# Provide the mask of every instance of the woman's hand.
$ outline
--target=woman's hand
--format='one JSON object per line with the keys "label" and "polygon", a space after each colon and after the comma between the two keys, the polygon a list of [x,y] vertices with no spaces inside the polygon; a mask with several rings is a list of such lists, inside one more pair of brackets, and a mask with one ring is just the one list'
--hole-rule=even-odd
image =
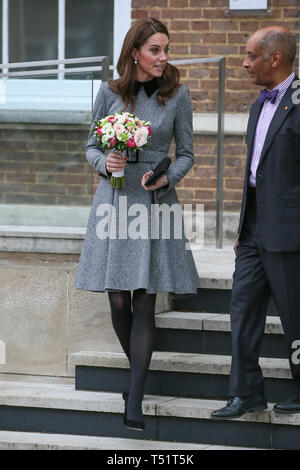
{"label": "woman's hand", "polygon": [[148,179],[153,173],[153,171],[151,170],[149,171],[143,175],[141,182],[142,187],[146,190],[154,190],[164,186],[168,185],[169,183],[167,176],[165,174],[160,177],[154,184],[148,187],[145,184]]}
{"label": "woman's hand", "polygon": [[111,173],[123,170],[127,163],[128,158],[127,155],[124,159],[124,156],[120,153],[118,152],[108,153],[106,160],[106,168],[109,173]]}

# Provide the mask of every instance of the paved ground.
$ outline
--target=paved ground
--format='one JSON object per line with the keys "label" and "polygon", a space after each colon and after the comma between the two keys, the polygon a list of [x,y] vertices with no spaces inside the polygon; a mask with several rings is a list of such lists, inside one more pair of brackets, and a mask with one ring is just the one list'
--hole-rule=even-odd
{"label": "paved ground", "polygon": [[192,248],[193,255],[197,266],[199,275],[201,278],[230,279],[232,278],[234,268],[235,256],[233,246],[225,246],[224,248],[220,249],[211,246],[200,249],[195,245]]}

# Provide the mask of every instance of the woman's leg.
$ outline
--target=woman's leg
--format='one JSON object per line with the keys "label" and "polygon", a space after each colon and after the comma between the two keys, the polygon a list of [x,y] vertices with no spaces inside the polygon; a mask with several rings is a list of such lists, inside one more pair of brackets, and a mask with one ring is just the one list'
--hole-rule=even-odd
{"label": "woman's leg", "polygon": [[116,333],[122,347],[130,363],[131,362],[130,351],[130,339],[132,323],[133,315],[132,317],[131,302],[131,291],[117,291],[115,292],[108,292],[108,294],[111,310],[113,327]]}
{"label": "woman's leg", "polygon": [[130,345],[131,367],[131,382],[128,401],[127,418],[129,420],[143,422],[142,405],[145,384],[147,373],[149,368],[154,347],[155,333],[155,308],[156,294],[147,294],[144,289],[138,289],[133,292],[132,304],[133,314],[133,321],[131,331]]}

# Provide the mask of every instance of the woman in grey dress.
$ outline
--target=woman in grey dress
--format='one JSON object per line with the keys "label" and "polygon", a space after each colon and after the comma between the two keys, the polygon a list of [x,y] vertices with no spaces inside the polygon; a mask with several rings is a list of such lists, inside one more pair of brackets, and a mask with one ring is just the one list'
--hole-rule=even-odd
{"label": "woman in grey dress", "polygon": [[[137,153],[129,152],[125,159],[118,153],[105,154],[99,148],[91,131],[87,147],[87,160],[102,176],[95,194],[89,218],[86,235],[75,279],[75,288],[108,293],[111,309],[113,326],[130,364],[131,377],[130,384],[123,394],[125,402],[125,426],[140,430],[144,429],[142,406],[145,382],[153,351],[155,331],[155,301],[157,292],[169,292],[175,294],[196,294],[199,280],[193,257],[183,231],[183,215],[171,217],[151,210],[155,208],[180,208],[175,186],[191,168],[194,162],[193,148],[192,111],[188,88],[180,85],[178,70],[168,62],[169,34],[167,28],[155,18],[147,18],[139,21],[132,26],[126,36],[117,66],[120,78],[103,84],[95,100],[94,120],[122,111],[133,112],[140,119],[151,122],[152,139],[150,148]],[[167,155],[174,136],[176,147],[176,159],[164,175],[148,188],[145,184],[155,166]],[[125,173],[125,189],[113,188],[109,181],[111,173],[123,169]],[[162,227],[166,222],[168,229]]]}

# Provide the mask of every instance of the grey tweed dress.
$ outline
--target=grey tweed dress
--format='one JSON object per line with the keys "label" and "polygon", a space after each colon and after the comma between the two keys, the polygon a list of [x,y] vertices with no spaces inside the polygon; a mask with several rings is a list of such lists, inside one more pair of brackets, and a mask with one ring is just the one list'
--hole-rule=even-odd
{"label": "grey tweed dress", "polygon": [[[90,213],[85,237],[75,279],[75,288],[85,290],[101,292],[113,290],[134,290],[142,288],[148,293],[168,292],[175,294],[196,294],[200,282],[191,250],[184,234],[182,213],[179,218],[170,212],[171,205],[178,208],[179,204],[175,186],[193,166],[194,161],[193,148],[192,111],[188,87],[181,86],[176,94],[168,100],[167,105],[160,105],[157,100],[157,90],[149,96],[142,85],[138,92],[134,114],[141,119],[151,122],[152,137],[151,148],[138,152],[138,160],[134,152],[129,152],[129,161],[125,167],[125,188],[121,189],[111,187],[105,165],[106,155],[99,148],[92,134],[89,137],[86,156],[90,164],[102,175],[96,191]],[[153,191],[144,189],[141,185],[142,175],[155,167],[168,153],[173,137],[176,145],[176,158],[167,171],[168,185]],[[107,82],[102,84],[95,101],[93,121],[122,110],[124,106],[120,96],[110,90]],[[170,216],[162,216],[163,208],[168,209]],[[164,228],[164,220],[170,223]]]}

